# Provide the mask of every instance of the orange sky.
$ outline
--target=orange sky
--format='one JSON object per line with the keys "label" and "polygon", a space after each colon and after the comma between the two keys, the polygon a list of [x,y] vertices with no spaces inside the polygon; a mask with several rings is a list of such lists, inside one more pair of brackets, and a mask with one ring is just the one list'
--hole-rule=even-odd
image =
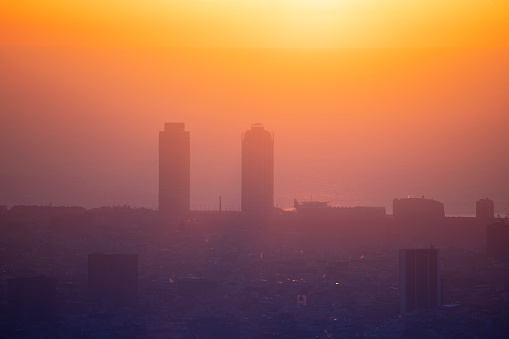
{"label": "orange sky", "polygon": [[509,94],[509,4],[505,1],[395,1],[354,0],[206,1],[103,1],[35,1],[0,3],[0,110],[4,122],[0,126],[0,154],[6,165],[0,168],[0,204],[75,204],[89,206],[124,204],[157,206],[157,134],[165,121],[185,121],[192,137],[192,205],[196,208],[216,208],[217,196],[222,194],[224,206],[238,207],[240,192],[240,133],[254,122],[261,122],[276,135],[276,204],[290,208],[294,198],[330,200],[333,204],[390,206],[393,197],[423,194],[444,202],[451,213],[468,213],[478,198],[493,197],[498,214],[509,212],[508,148]]}
{"label": "orange sky", "polygon": [[159,0],[136,1],[132,0],[98,1],[29,0],[20,2],[6,1],[0,5],[0,31],[7,32],[0,37],[1,45],[144,46],[186,47],[404,47],[450,47],[507,46],[509,27],[509,3],[504,0],[415,0],[411,1],[393,0],[382,1],[368,0]]}

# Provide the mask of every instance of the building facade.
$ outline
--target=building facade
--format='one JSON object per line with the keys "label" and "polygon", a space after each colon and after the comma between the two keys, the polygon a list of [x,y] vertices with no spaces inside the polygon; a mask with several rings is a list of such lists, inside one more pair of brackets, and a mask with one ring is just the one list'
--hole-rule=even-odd
{"label": "building facade", "polygon": [[427,310],[432,309],[440,305],[441,300],[440,263],[440,250],[433,248],[426,249],[400,249],[399,258],[400,290],[400,313],[410,312],[417,310]]}
{"label": "building facade", "polygon": [[493,200],[487,198],[485,199],[481,199],[476,202],[476,217],[480,219],[493,219],[494,217],[494,204]]}
{"label": "building facade", "polygon": [[498,221],[490,224],[486,226],[487,246],[487,255],[490,257],[502,262],[509,263],[509,225],[507,225],[504,219]]}
{"label": "building facade", "polygon": [[189,131],[185,131],[185,123],[166,123],[164,127],[164,131],[160,131],[159,136],[159,212],[163,217],[181,218],[189,213],[190,207],[190,135]]}
{"label": "building facade", "polygon": [[410,220],[439,220],[445,218],[445,213],[444,204],[435,200],[423,198],[405,198],[401,199],[395,198],[393,201],[393,215],[395,220],[401,220],[405,221]]}
{"label": "building facade", "polygon": [[274,138],[272,133],[264,129],[263,124],[252,124],[251,129],[242,134],[241,175],[241,211],[246,214],[262,216],[270,214],[274,208]]}

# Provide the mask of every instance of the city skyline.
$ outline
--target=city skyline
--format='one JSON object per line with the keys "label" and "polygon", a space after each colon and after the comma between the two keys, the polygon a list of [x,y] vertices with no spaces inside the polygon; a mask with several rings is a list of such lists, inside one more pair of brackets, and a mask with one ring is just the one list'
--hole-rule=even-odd
{"label": "city skyline", "polygon": [[0,5],[0,27],[4,33],[0,38],[0,111],[5,122],[0,127],[0,155],[5,165],[0,168],[0,205],[36,204],[75,205],[89,207],[124,204],[152,208],[158,207],[157,138],[154,133],[166,121],[184,121],[193,134],[191,209],[215,209],[220,194],[225,209],[240,209],[239,131],[247,130],[251,122],[262,121],[277,133],[274,205],[291,209],[294,199],[327,201],[335,205],[367,205],[391,207],[393,198],[424,195],[444,203],[447,215],[475,215],[475,201],[487,197],[495,201],[495,215],[509,212],[508,145],[509,40],[503,28],[509,24],[509,6],[497,0],[484,5],[476,1],[445,4],[416,1],[411,4],[397,0],[384,8],[372,2],[300,1],[185,2],[162,3],[154,1],[105,5],[95,1],[75,5],[56,0],[39,3],[31,0],[23,5],[10,2]]}
{"label": "city skyline", "polygon": [[408,0],[181,0],[109,1],[27,0],[0,2],[0,278],[0,334],[10,338],[266,338],[507,338],[509,319],[509,1],[499,0]]}
{"label": "city skyline", "polygon": [[[323,195],[319,194],[322,192],[315,192],[314,191],[315,195],[312,193],[308,195],[304,195],[308,192],[299,192],[295,194],[301,197],[302,201],[316,200],[320,200],[329,202],[333,206],[357,206],[362,204],[366,205],[374,206],[375,204],[371,203],[369,200],[363,199],[358,200],[356,203],[354,199],[349,201],[338,204],[332,199],[323,198]],[[192,194],[188,194],[184,200],[190,202],[185,204],[190,206],[189,210],[217,210],[219,207],[217,201],[217,194],[215,197],[215,201],[210,201],[210,204],[200,205],[191,205]],[[470,206],[467,207],[468,212],[464,213],[460,213],[457,215],[464,216],[474,216],[476,212],[475,202],[469,202]],[[231,205],[223,204],[223,209],[235,211],[235,210],[240,211],[241,209],[240,199],[238,204]],[[404,198],[407,196],[402,196],[398,197],[387,197],[387,201],[391,200],[391,203],[383,207],[388,208],[390,213],[392,205],[392,199]],[[182,127],[185,123],[165,123],[165,127],[171,125],[176,128],[173,129]],[[107,206],[111,205],[112,206],[129,205],[131,204],[119,203],[113,203],[108,205],[92,206],[93,207]],[[186,191],[192,186],[193,186],[191,177],[187,177],[186,179],[189,183],[187,188],[183,190]],[[286,205],[282,208],[287,209],[291,209],[292,203],[291,205],[289,201],[285,201]],[[200,168],[199,170],[206,174],[209,164],[208,165]],[[161,147],[161,143],[165,131],[160,132],[159,147]],[[186,147],[190,147],[189,133],[190,132],[186,131],[189,145]],[[408,197],[420,197],[418,194],[412,195],[409,194]],[[450,216],[456,214],[448,214],[446,205],[446,215]],[[159,157],[161,157],[164,152],[159,151]],[[152,206],[142,206],[144,205],[138,207],[142,207],[155,208]],[[502,216],[506,215],[504,213],[495,213]],[[191,167],[188,163],[189,171],[189,175],[191,171]],[[217,192],[222,192],[222,189],[218,189]],[[295,198],[293,197],[288,197],[288,200]],[[275,204],[275,207],[281,206],[279,204]],[[188,154],[189,159],[185,161],[190,161],[190,155]],[[242,166],[240,166],[240,172],[242,172]],[[160,184],[162,179],[160,176],[159,180]],[[196,168],[193,168],[194,172],[196,173]],[[36,204],[26,204],[29,205],[38,205]],[[159,194],[161,194],[161,190],[159,190]],[[353,191],[353,195],[357,194]],[[64,203],[63,205],[70,205]],[[162,172],[160,169],[160,175]],[[40,204],[44,206],[44,203]],[[23,205],[22,203],[17,205]],[[87,207],[92,207],[88,206],[84,205]],[[161,166],[161,163],[158,164]],[[197,145],[198,147],[201,145]],[[238,158],[242,158],[241,156]],[[187,170],[183,172],[187,172]],[[276,194],[280,192],[276,192]],[[476,201],[478,200],[476,197]]]}

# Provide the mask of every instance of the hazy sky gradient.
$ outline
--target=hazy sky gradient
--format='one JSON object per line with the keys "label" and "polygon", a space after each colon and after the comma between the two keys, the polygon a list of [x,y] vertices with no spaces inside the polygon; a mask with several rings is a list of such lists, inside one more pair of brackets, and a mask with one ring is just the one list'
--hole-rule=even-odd
{"label": "hazy sky gradient", "polygon": [[191,133],[192,159],[192,207],[217,209],[217,196],[223,195],[223,207],[238,208],[240,197],[240,134],[255,122],[261,122],[276,135],[276,205],[290,208],[294,198],[327,200],[334,204],[386,206],[390,210],[393,197],[426,195],[446,203],[446,214],[474,214],[476,199],[489,197],[495,200],[496,213],[509,213],[509,132],[509,82],[508,5],[503,1],[402,2],[348,1],[238,1],[194,1],[108,2],[108,6],[97,2],[30,1],[0,5],[0,46],[0,158],[0,204],[116,205],[157,206],[157,136],[166,121],[184,122]]}
{"label": "hazy sky gradient", "polygon": [[506,46],[509,29],[509,2],[502,0],[416,0],[410,1],[394,0],[163,0],[138,1],[134,0],[110,1],[25,0],[21,2],[4,2],[0,7],[0,29],[8,33],[1,36],[0,41],[8,45],[134,46],[181,47],[362,47],[441,47]]}

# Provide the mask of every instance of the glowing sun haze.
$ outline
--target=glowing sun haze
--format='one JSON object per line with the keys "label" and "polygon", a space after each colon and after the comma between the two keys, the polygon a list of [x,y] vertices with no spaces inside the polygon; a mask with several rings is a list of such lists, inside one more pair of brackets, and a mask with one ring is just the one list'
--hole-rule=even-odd
{"label": "glowing sun haze", "polygon": [[110,1],[29,0],[0,2],[0,159],[0,204],[52,204],[94,206],[127,204],[152,207],[157,206],[157,136],[166,121],[184,122],[191,135],[191,201],[193,208],[217,208],[217,196],[223,196],[223,208],[238,208],[240,195],[240,134],[258,121],[275,134],[275,202],[282,207],[292,207],[293,198],[327,200],[333,204],[386,206],[390,212],[392,198],[410,195],[425,196],[445,202],[447,214],[473,214],[476,199],[488,197],[495,200],[496,213],[509,213],[509,132],[509,2],[500,0],[483,1],[315,0],[184,0]]}
{"label": "glowing sun haze", "polygon": [[509,2],[501,0],[482,1],[478,0],[416,0],[412,1],[390,0],[198,0],[99,1],[30,0],[26,1],[5,1],[0,6],[0,28],[4,33],[0,38],[4,45],[90,45],[192,47],[426,47],[507,46],[507,33],[509,29]]}

